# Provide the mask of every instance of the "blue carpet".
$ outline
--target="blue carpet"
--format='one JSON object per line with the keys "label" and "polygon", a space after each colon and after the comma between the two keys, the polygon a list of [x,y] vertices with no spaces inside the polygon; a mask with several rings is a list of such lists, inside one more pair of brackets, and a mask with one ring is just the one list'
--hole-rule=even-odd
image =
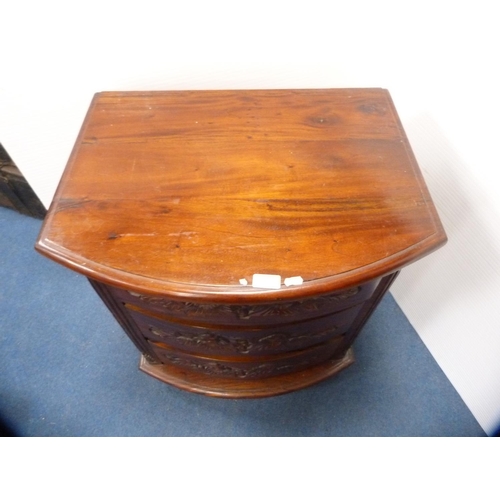
{"label": "blue carpet", "polygon": [[84,278],[38,255],[33,249],[41,222],[0,207],[0,363],[0,417],[6,432],[18,436],[481,436],[485,434],[421,341],[391,296],[387,295],[355,343],[356,363],[336,377],[304,390],[282,396],[257,400],[220,400],[189,393],[166,385],[138,371],[139,354]]}

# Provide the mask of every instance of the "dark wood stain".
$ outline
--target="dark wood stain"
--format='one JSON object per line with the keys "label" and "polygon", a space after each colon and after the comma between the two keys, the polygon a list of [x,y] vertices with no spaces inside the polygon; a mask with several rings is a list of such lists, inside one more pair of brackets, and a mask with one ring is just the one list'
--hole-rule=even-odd
{"label": "dark wood stain", "polygon": [[[159,379],[196,392],[223,397],[256,397],[273,395],[304,387],[335,373],[353,362],[351,344],[400,270],[446,243],[446,236],[388,92],[382,89],[294,90],[155,92],[106,92],[95,95],[36,246],[41,253],[86,275],[142,354],[141,369]],[[278,274],[282,277],[302,276],[303,285],[269,290],[240,285],[242,277],[250,282],[254,273]]]}

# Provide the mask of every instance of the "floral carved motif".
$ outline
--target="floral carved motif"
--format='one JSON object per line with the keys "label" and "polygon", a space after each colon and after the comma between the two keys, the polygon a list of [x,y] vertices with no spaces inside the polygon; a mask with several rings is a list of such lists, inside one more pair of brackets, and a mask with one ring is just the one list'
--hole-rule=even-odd
{"label": "floral carved motif", "polygon": [[239,319],[249,319],[256,316],[261,317],[269,316],[290,317],[305,312],[310,312],[321,311],[327,304],[339,302],[349,299],[359,293],[361,287],[355,287],[342,292],[298,301],[286,302],[275,302],[266,304],[248,305],[235,305],[215,304],[174,301],[160,297],[150,296],[129,292],[129,293],[143,302],[155,306],[159,306],[164,310],[174,314],[181,314],[192,317],[204,317],[211,315],[229,314],[235,316]]}
{"label": "floral carved motif", "polygon": [[152,326],[149,329],[154,335],[183,346],[205,350],[234,352],[242,354],[255,353],[271,350],[271,351],[286,348],[290,350],[301,346],[302,342],[307,342],[326,339],[337,331],[338,327],[334,326],[322,331],[308,334],[298,333],[287,333],[279,332],[273,333],[257,338],[251,339],[240,337],[230,337],[222,335],[218,332],[208,330],[194,333],[171,330],[161,330]]}
{"label": "floral carved motif", "polygon": [[320,360],[321,356],[318,355],[299,362],[279,365],[275,363],[262,363],[252,367],[237,367],[214,361],[197,361],[181,357],[174,354],[164,353],[163,356],[167,362],[171,364],[203,373],[207,375],[241,379],[260,378],[285,373],[309,366]]}
{"label": "floral carved motif", "polygon": [[231,378],[255,378],[269,376],[274,370],[273,364],[267,363],[262,364],[249,368],[241,368],[228,365],[220,362],[210,361],[204,362],[191,360],[177,356],[173,354],[164,354],[163,357],[170,363],[179,366],[187,368],[213,376],[223,376]]}

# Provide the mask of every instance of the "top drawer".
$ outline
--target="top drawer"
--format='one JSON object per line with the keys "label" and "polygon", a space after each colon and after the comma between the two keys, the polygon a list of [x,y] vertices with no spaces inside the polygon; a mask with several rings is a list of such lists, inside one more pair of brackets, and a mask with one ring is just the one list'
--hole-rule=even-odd
{"label": "top drawer", "polygon": [[174,300],[160,296],[141,294],[117,288],[112,288],[114,295],[125,305],[130,304],[139,308],[146,312],[151,311],[194,324],[207,325],[271,325],[291,323],[302,320],[321,316],[346,309],[368,299],[372,295],[378,283],[378,279],[365,284],[329,294],[301,300],[285,301],[276,301],[268,303],[246,304],[222,304]]}

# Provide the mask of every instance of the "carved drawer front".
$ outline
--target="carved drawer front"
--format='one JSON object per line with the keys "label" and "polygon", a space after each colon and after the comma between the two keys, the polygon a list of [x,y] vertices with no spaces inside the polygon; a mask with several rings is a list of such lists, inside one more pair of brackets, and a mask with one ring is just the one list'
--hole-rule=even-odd
{"label": "carved drawer front", "polygon": [[340,357],[344,354],[338,351],[342,344],[343,336],[341,335],[326,343],[309,348],[305,350],[280,355],[253,357],[248,356],[244,358],[215,356],[196,356],[179,350],[175,350],[164,344],[160,343],[150,342],[152,349],[162,363],[179,367],[188,370],[216,377],[235,379],[256,379],[270,377],[298,371],[323,362],[331,358]]}
{"label": "carved drawer front", "polygon": [[154,311],[170,317],[195,323],[200,322],[239,326],[258,325],[275,325],[317,317],[343,310],[367,300],[372,295],[378,283],[378,279],[368,283],[330,294],[301,300],[281,301],[276,301],[269,303],[247,304],[218,304],[188,301],[173,300],[159,296],[140,294],[117,288],[113,288],[114,294],[122,303],[134,305],[142,309]]}
{"label": "carved drawer front", "polygon": [[328,341],[332,338],[346,332],[354,321],[363,304],[359,304],[345,311],[324,317],[278,326],[254,328],[236,328],[216,326],[196,326],[178,322],[167,321],[156,317],[149,316],[133,310],[128,311],[147,339],[158,342],[189,352],[198,354],[247,355],[270,354],[297,350]]}

